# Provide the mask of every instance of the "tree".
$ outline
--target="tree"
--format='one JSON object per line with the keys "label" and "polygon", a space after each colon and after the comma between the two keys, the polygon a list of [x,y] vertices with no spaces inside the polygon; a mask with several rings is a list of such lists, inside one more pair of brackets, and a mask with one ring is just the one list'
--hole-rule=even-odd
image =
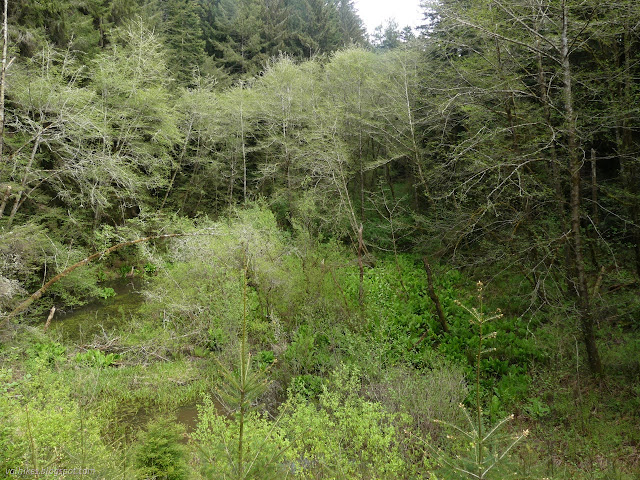
{"label": "tree", "polygon": [[[414,205],[428,205],[430,201],[430,189],[425,171],[429,170],[433,167],[427,164],[422,140],[424,128],[435,121],[426,113],[432,110],[424,107],[424,100],[420,101],[421,78],[420,73],[420,53],[417,49],[409,47],[394,50],[385,54],[377,70],[379,81],[377,88],[379,100],[375,103],[374,117],[378,119],[374,127],[382,138],[378,141],[386,146],[388,162],[385,166],[394,161],[404,160],[408,176],[413,188]],[[388,181],[391,191],[393,186]]]}
{"label": "tree", "polygon": [[337,9],[340,27],[340,33],[345,46],[353,45],[363,45],[365,42],[365,29],[362,21],[356,12],[356,10],[352,0],[335,0]]}
{"label": "tree", "polygon": [[331,53],[344,44],[341,39],[339,19],[335,4],[326,0],[294,0],[292,8],[292,14],[290,28],[296,35],[293,54],[307,58],[311,58],[319,53]]}
{"label": "tree", "polygon": [[234,205],[238,197],[246,204],[250,197],[249,158],[252,148],[249,144],[255,144],[253,137],[255,133],[255,95],[250,86],[240,81],[236,86],[227,91],[219,98],[220,102],[218,108],[213,117],[212,134],[212,139],[215,143],[215,153],[223,167],[222,175],[226,181],[227,198],[229,206]]}
{"label": "tree", "polygon": [[234,76],[248,77],[256,74],[260,71],[267,59],[264,32],[265,5],[263,0],[221,0],[217,5],[214,17],[214,23],[215,36],[211,41],[215,64]]}
{"label": "tree", "polygon": [[189,86],[193,86],[194,78],[194,72],[200,69],[204,63],[205,53],[205,43],[202,37],[202,28],[199,13],[200,5],[194,0],[169,0],[163,4],[164,21],[163,25],[163,33],[166,39],[164,43],[168,51],[168,66],[179,83]]}
{"label": "tree", "polygon": [[[334,106],[335,123],[339,126],[340,135],[345,145],[350,150],[348,156],[345,160],[348,166],[345,172],[347,176],[347,183],[351,182],[352,176],[358,179],[359,220],[356,225],[365,221],[365,194],[366,184],[365,173],[368,169],[368,164],[372,153],[369,147],[369,135],[373,130],[372,126],[373,122],[372,113],[375,109],[375,102],[380,91],[375,88],[374,78],[375,67],[378,60],[373,53],[359,48],[352,48],[335,53],[327,69],[327,80],[326,91]],[[355,227],[354,234],[359,230]]]}
{"label": "tree", "polygon": [[[8,0],[4,0],[3,19],[3,24],[2,28],[3,36],[3,41],[0,77],[0,166],[4,165],[4,139],[5,117],[5,101],[6,79],[6,75],[8,64],[7,54],[8,46]],[[2,202],[0,206],[0,217],[2,217],[11,190],[11,186],[6,186],[5,191],[1,193],[2,197]]]}
{"label": "tree", "polygon": [[307,152],[307,128],[314,109],[315,80],[308,69],[316,67],[312,64],[307,64],[306,69],[296,65],[290,57],[283,56],[268,65],[263,76],[255,85],[255,94],[260,97],[256,113],[260,128],[256,149],[260,151],[264,161],[260,167],[259,180],[263,193],[270,193],[276,196],[282,215],[290,219],[296,194],[303,178],[301,168]]}
{"label": "tree", "polygon": [[372,44],[378,49],[383,50],[389,50],[397,48],[402,44],[403,33],[400,31],[398,23],[394,20],[390,20],[385,25],[381,24],[376,27],[374,31]]}
{"label": "tree", "polygon": [[292,2],[288,0],[265,0],[265,39],[267,43],[266,49],[267,53],[270,57],[276,57],[282,54],[293,54],[292,45],[295,40],[295,33],[289,27],[292,14]]}
{"label": "tree", "polygon": [[[609,29],[598,37],[599,45],[597,52],[601,54],[600,62],[592,80],[590,84],[596,98],[610,98],[609,107],[604,115],[596,117],[600,121],[596,132],[608,135],[602,141],[603,143],[613,141],[615,145],[615,154],[619,158],[620,184],[600,185],[606,197],[618,199],[617,203],[621,204],[625,221],[621,228],[630,230],[627,237],[634,249],[636,274],[640,277],[640,166],[637,153],[640,149],[640,143],[635,133],[639,117],[637,80],[638,76],[637,55],[639,41],[635,26],[640,20],[640,9],[636,2],[623,1],[608,5],[602,16],[607,22]],[[608,79],[615,79],[612,84]],[[605,88],[596,90],[600,86]]]}
{"label": "tree", "polygon": [[[77,85],[82,68],[70,54],[59,52],[50,47],[24,65],[17,66],[10,79],[11,83],[10,98],[12,103],[11,120],[7,126],[12,135],[8,143],[13,151],[12,156],[13,166],[1,165],[4,174],[14,182],[15,195],[6,225],[11,226],[18,212],[27,200],[34,203],[37,190],[45,185],[52,186],[59,182],[62,172],[67,170],[57,160],[64,155],[64,151],[71,146],[68,137],[77,139],[78,132],[83,130],[88,121],[88,112],[92,98],[91,92]],[[41,199],[39,203],[47,203]]]}
{"label": "tree", "polygon": [[227,162],[225,157],[227,153],[223,146],[231,134],[223,129],[220,123],[224,119],[221,95],[217,90],[216,83],[201,77],[196,83],[196,87],[182,90],[181,95],[175,102],[179,120],[178,127],[182,135],[181,146],[172,153],[172,170],[162,203],[188,215],[196,215],[206,205],[213,211],[223,208],[230,203],[225,191],[229,188]]}
{"label": "tree", "polygon": [[[600,10],[594,5],[566,0],[511,4],[500,0],[492,0],[483,4],[467,4],[455,1],[444,2],[437,12],[450,29],[439,40],[448,42],[446,55],[451,63],[476,65],[475,70],[456,68],[464,83],[447,105],[458,103],[467,116],[462,122],[470,138],[464,151],[477,153],[489,130],[487,121],[474,125],[471,121],[497,111],[495,105],[503,105],[505,129],[511,141],[508,156],[514,163],[509,165],[502,161],[475,172],[462,183],[467,191],[480,180],[486,186],[489,172],[497,174],[496,185],[490,192],[489,199],[495,198],[482,213],[471,215],[467,224],[472,226],[472,231],[487,232],[488,224],[480,229],[479,218],[496,209],[497,193],[502,197],[519,191],[523,210],[514,210],[513,220],[507,223],[503,220],[494,225],[514,225],[511,237],[518,231],[534,233],[545,211],[545,190],[552,192],[560,233],[556,239],[538,241],[528,250],[535,252],[534,258],[554,258],[568,234],[571,239],[571,247],[564,261],[564,270],[568,284],[574,292],[590,369],[595,374],[601,373],[602,369],[596,344],[593,315],[584,253],[585,223],[591,221],[582,207],[582,154],[593,140],[580,131],[587,114],[576,89],[576,76],[581,74],[585,58],[591,55],[587,40],[594,17]],[[491,104],[481,97],[472,97],[466,104],[458,102],[464,92],[480,93],[489,91],[477,76],[481,68],[487,68],[506,88],[493,89],[499,103]],[[527,65],[537,72],[536,89],[529,83]],[[538,289],[540,278],[533,274],[531,285]],[[501,149],[496,151],[505,152],[505,142],[499,141]],[[484,150],[486,158],[496,158]],[[543,265],[551,269],[551,264],[545,260]]]}
{"label": "tree", "polygon": [[181,135],[177,128],[178,116],[170,106],[168,90],[169,77],[162,48],[157,36],[151,32],[139,21],[120,28],[118,40],[110,50],[96,57],[91,78],[92,86],[98,97],[95,107],[95,122],[89,135],[83,139],[84,155],[74,157],[74,178],[82,194],[83,201],[91,205],[94,212],[94,222],[98,224],[102,216],[110,208],[117,207],[108,214],[124,218],[128,209],[138,209],[144,202],[147,192],[165,185],[171,152],[175,144],[180,143]]}
{"label": "tree", "polygon": [[[32,36],[34,29],[47,40],[59,48],[69,47],[79,55],[93,55],[98,51],[99,47],[104,46],[106,39],[106,26],[104,21],[108,15],[113,0],[86,0],[82,2],[77,2],[70,0],[63,0],[34,2],[27,0],[19,0],[11,5],[12,10],[10,14],[17,24],[30,30]],[[94,28],[94,22],[98,24],[98,28]],[[123,0],[115,0],[118,4]],[[128,6],[129,11],[133,6]]]}

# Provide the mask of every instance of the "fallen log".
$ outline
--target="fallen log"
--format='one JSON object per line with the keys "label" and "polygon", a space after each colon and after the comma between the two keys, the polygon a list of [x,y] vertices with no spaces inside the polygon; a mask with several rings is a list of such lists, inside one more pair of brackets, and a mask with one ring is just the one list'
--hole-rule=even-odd
{"label": "fallen log", "polygon": [[121,248],[132,245],[152,240],[177,237],[182,236],[189,236],[194,234],[167,234],[145,237],[130,241],[119,243],[101,252],[97,252],[74,264],[53,277],[40,288],[21,303],[0,322],[0,327],[4,327],[8,320],[27,309],[33,302],[41,298],[44,293],[54,284],[78,268],[85,265],[98,258],[101,258]]}

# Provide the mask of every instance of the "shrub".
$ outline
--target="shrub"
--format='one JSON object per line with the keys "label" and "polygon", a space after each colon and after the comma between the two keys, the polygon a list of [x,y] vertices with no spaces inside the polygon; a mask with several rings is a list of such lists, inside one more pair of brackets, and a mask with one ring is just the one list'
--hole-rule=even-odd
{"label": "shrub", "polygon": [[253,411],[243,417],[242,445],[244,450],[242,474],[239,469],[237,453],[239,441],[239,418],[230,418],[219,413],[219,407],[206,395],[202,406],[198,406],[198,426],[192,437],[199,451],[200,472],[205,479],[222,479],[263,480],[284,478],[287,467],[280,459],[288,444],[280,427],[269,421],[267,417]]}
{"label": "shrub", "polygon": [[458,406],[466,398],[468,391],[463,368],[451,362],[440,360],[430,368],[418,371],[402,365],[391,367],[383,372],[380,380],[368,386],[367,391],[370,397],[378,399],[390,412],[410,415],[413,419],[413,424],[420,431],[422,436],[436,437],[440,429],[433,419],[437,418],[452,423],[458,423],[465,420]]}
{"label": "shrub", "polygon": [[291,392],[282,421],[282,427],[293,445],[288,455],[297,476],[301,478],[344,479],[363,478],[382,478],[386,479],[419,478],[421,474],[405,462],[400,446],[403,441],[402,431],[409,421],[408,416],[401,414],[389,414],[380,403],[368,401],[359,396],[361,384],[360,371],[355,367],[342,366],[332,376],[330,386],[324,388],[317,406],[306,398]]}
{"label": "shrub", "polygon": [[[11,383],[11,394],[6,395],[0,389],[0,415],[4,420],[0,429],[0,451],[2,451],[0,465],[5,466],[4,462],[14,461],[14,464],[6,464],[6,469],[19,467],[60,469],[93,468],[93,478],[115,478],[116,474],[113,470],[115,463],[112,452],[104,445],[101,435],[101,425],[98,417],[76,402],[69,382],[63,379],[61,373],[51,371],[42,365],[36,365],[37,375],[27,374]],[[0,380],[4,380],[3,376],[0,369]]]}
{"label": "shrub", "polygon": [[180,425],[163,419],[151,423],[146,430],[139,435],[139,445],[137,449],[135,462],[140,478],[146,479],[169,480],[184,480],[190,477],[186,457],[186,448],[179,443],[183,432]]}

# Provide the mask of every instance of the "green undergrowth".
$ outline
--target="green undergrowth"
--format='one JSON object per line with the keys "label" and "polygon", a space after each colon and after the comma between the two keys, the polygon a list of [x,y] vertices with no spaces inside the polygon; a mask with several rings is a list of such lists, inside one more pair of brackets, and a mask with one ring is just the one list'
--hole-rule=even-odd
{"label": "green undergrowth", "polygon": [[[534,315],[526,314],[525,303],[509,305],[508,283],[492,282],[485,292],[483,310],[490,313],[499,308],[505,313],[488,325],[483,346],[487,351],[477,364],[479,342],[469,309],[477,306],[476,280],[463,270],[433,261],[434,288],[442,305],[449,332],[444,332],[436,314],[420,255],[371,255],[364,270],[362,304],[359,299],[360,273],[352,251],[333,240],[312,238],[302,229],[284,232],[270,211],[259,206],[234,212],[224,222],[199,221],[205,234],[175,239],[160,251],[135,259],[135,249],[124,263],[100,274],[95,283],[106,291],[105,279],[137,264],[143,278],[135,286],[135,298],[120,290],[96,303],[97,309],[116,308],[92,330],[98,314],[88,309],[77,321],[85,335],[72,337],[55,327],[43,334],[42,326],[21,327],[0,346],[2,381],[0,447],[7,452],[3,465],[96,466],[103,478],[131,478],[171,471],[178,478],[237,478],[233,462],[221,463],[228,446],[237,440],[238,419],[223,410],[216,395],[228,372],[236,371],[244,317],[247,336],[247,362],[268,380],[264,392],[251,403],[243,436],[265,472],[297,478],[355,479],[450,478],[437,459],[469,453],[469,443],[461,440],[445,425],[465,425],[464,413],[479,402],[487,425],[496,425],[513,414],[515,419],[502,427],[506,440],[528,429],[531,434],[510,451],[495,478],[632,478],[638,451],[638,335],[628,317],[635,305],[620,300],[616,315],[603,318],[599,331],[608,377],[597,383],[588,376],[576,322],[568,310],[539,309]],[[180,408],[194,412],[189,429],[173,428]],[[521,298],[523,284],[514,277],[512,297]],[[276,464],[261,455],[278,454]]]}

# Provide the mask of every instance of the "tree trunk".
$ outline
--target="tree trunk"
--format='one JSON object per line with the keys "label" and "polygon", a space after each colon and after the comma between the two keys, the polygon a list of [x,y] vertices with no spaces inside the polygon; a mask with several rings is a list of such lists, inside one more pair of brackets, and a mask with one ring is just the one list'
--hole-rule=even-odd
{"label": "tree trunk", "polygon": [[[549,177],[551,181],[554,193],[558,218],[561,225],[567,225],[568,223],[566,216],[566,198],[562,186],[557,153],[555,142],[552,138],[550,145]],[[538,85],[541,102],[543,106],[544,119],[549,128],[553,129],[551,110],[551,103],[547,91],[547,85],[543,61],[543,57],[540,50],[540,39],[536,37],[536,44],[538,67]],[[564,263],[569,267],[572,263],[571,253],[569,244],[565,243],[562,249],[564,258]],[[567,293],[573,293],[576,289],[571,289],[569,285],[567,287]],[[541,25],[537,25],[538,31]]]}
{"label": "tree trunk", "polygon": [[[512,145],[513,151],[516,152],[519,150],[519,142],[515,124],[516,114],[516,106],[513,92],[511,91],[506,94],[504,102],[505,115],[506,115],[511,135]],[[508,79],[504,72],[501,50],[499,40],[495,38],[496,42],[496,49],[498,69],[501,80],[506,86],[508,83]]]}
{"label": "tree trunk", "polygon": [[436,293],[434,288],[433,283],[432,273],[430,265],[426,256],[423,257],[423,262],[427,275],[429,295],[435,306],[438,317],[442,328],[445,333],[449,333],[449,330],[445,315],[440,302],[439,298]]}
{"label": "tree trunk", "polygon": [[597,164],[596,151],[592,147],[591,152],[591,183],[592,217],[593,224],[597,229],[599,226],[599,220],[598,197],[597,170]]}
{"label": "tree trunk", "polygon": [[364,304],[364,276],[363,255],[364,251],[363,232],[363,225],[361,224],[358,230],[358,260],[360,276],[359,291],[359,301],[361,308]]}
{"label": "tree trunk", "polygon": [[[429,187],[423,172],[421,164],[420,155],[411,104],[411,97],[409,89],[408,76],[409,75],[406,65],[403,65],[404,91],[404,96],[407,112],[407,119],[409,127],[409,132],[411,136],[412,160],[414,164],[414,168],[422,191],[427,200],[427,204],[430,205],[430,198]],[[414,179],[414,189],[416,196],[416,208],[419,208],[418,188]]]}
{"label": "tree trunk", "polygon": [[168,187],[160,207],[160,211],[163,209],[168,199],[168,197],[173,187],[176,177],[186,153],[187,148],[191,137],[193,124],[193,117],[190,121],[187,133],[179,159],[178,164],[175,169],[173,173]]}
{"label": "tree trunk", "polygon": [[[4,146],[5,109],[5,93],[7,62],[8,28],[8,0],[4,0],[3,32],[2,65],[0,75],[0,169],[3,168],[4,160],[3,154]],[[11,191],[11,187],[7,186],[2,203],[0,207],[0,217],[2,217]]]}
{"label": "tree trunk", "polygon": [[587,352],[589,367],[592,374],[599,376],[602,372],[602,367],[597,347],[594,329],[592,313],[582,251],[582,240],[580,222],[580,202],[581,198],[580,189],[581,178],[580,174],[581,164],[579,156],[578,141],[576,126],[576,117],[573,106],[572,78],[568,34],[568,8],[565,0],[563,0],[562,25],[562,47],[561,52],[562,62],[565,118],[570,170],[570,216],[571,230],[574,242],[574,255],[576,278],[579,299],[581,327]]}
{"label": "tree trunk", "polygon": [[2,203],[0,205],[0,219],[4,214],[4,213],[6,206],[11,194],[12,189],[10,185],[8,185],[5,190],[4,194],[3,195]]}
{"label": "tree trunk", "polygon": [[0,74],[0,165],[2,165],[3,161],[4,136],[5,116],[5,93],[7,62],[8,31],[8,0],[4,0],[3,32],[2,68]]}
{"label": "tree trunk", "polygon": [[31,295],[0,321],[0,327],[2,327],[13,317],[27,309],[33,302],[41,298],[44,293],[54,284],[71,273],[78,268],[85,265],[94,260],[105,256],[123,247],[133,245],[151,240],[170,238],[185,236],[192,236],[195,234],[168,234],[145,237],[138,239],[117,244],[103,251],[95,253],[72,265],[55,276],[48,281],[39,289]]}
{"label": "tree trunk", "polygon": [[[635,27],[630,26],[628,19],[631,15],[631,8],[632,2],[628,2],[629,9],[625,23],[623,39],[624,45],[623,105],[626,110],[622,118],[621,141],[622,145],[621,173],[624,177],[632,199],[632,204],[630,213],[633,224],[632,233],[635,254],[636,272],[640,278],[640,230],[637,226],[640,221],[640,206],[638,202],[639,184],[637,161],[633,153],[633,117],[628,110],[633,104],[633,85],[634,81],[632,75],[632,31]],[[628,161],[630,165],[623,165]]]}
{"label": "tree trunk", "polygon": [[392,199],[395,204],[396,201],[396,197],[391,177],[391,175],[388,163],[385,163],[384,168],[384,174],[387,184],[389,188]]}
{"label": "tree trunk", "polygon": [[[244,98],[244,90],[242,90],[241,100],[240,107],[240,119],[241,141],[242,154],[243,164],[243,203],[246,204],[247,200],[247,160],[245,138],[244,113],[244,108],[243,104]],[[245,88],[242,85],[241,88]]]}
{"label": "tree trunk", "polygon": [[[360,201],[360,218],[361,222],[365,222],[364,202],[365,204],[364,183],[364,169],[363,146],[363,137],[362,124],[360,124],[358,130],[359,139],[358,142],[359,173]],[[360,81],[358,87],[358,108],[359,122],[361,122],[362,116],[362,81]]]}

